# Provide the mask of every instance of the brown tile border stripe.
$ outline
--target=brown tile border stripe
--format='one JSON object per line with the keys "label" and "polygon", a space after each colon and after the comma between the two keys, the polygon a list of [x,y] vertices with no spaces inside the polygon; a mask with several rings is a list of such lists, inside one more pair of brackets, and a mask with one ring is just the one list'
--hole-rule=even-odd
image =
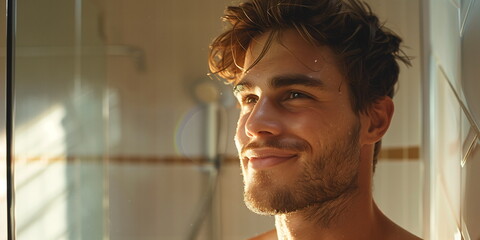
{"label": "brown tile border stripe", "polygon": [[410,147],[395,147],[385,148],[380,151],[379,157],[379,161],[406,161],[404,160],[412,161],[416,161],[420,160],[420,147],[418,146],[412,146]]}
{"label": "brown tile border stripe", "polygon": [[[161,164],[200,165],[209,164],[206,158],[198,157],[167,156],[163,157],[151,156],[112,156],[108,157],[102,156],[97,157],[87,156],[80,156],[76,157],[70,156],[64,156],[46,157],[39,156],[37,157],[18,157],[14,160],[17,164],[22,165],[35,162],[41,163],[68,162],[74,163],[76,162],[80,163],[95,162],[99,163],[103,162],[123,164]],[[418,161],[420,156],[420,148],[416,146],[408,147],[385,148],[380,152],[379,161]],[[227,164],[238,163],[238,157],[234,156],[223,156],[223,162]]]}

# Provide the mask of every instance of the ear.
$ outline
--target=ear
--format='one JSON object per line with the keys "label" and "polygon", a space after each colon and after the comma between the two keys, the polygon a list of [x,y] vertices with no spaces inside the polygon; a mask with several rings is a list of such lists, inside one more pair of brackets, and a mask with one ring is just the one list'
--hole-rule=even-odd
{"label": "ear", "polygon": [[393,115],[394,109],[394,105],[391,97],[385,96],[374,101],[365,113],[361,113],[362,129],[362,137],[361,141],[365,144],[374,144],[380,140],[388,129]]}

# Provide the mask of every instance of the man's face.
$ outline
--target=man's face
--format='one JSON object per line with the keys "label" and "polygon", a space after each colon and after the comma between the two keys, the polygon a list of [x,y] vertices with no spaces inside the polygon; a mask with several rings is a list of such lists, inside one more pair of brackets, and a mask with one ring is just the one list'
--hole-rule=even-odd
{"label": "man's face", "polygon": [[[244,74],[235,84],[234,93],[240,104],[240,116],[238,121],[235,142],[240,157],[245,186],[245,200],[249,208],[256,212],[266,214],[285,213],[303,209],[314,204],[321,204],[340,197],[345,193],[355,191],[357,184],[357,176],[360,147],[358,142],[360,123],[358,116],[352,111],[347,81],[338,69],[333,51],[326,47],[314,47],[294,31],[287,31],[282,33],[279,41],[274,40],[270,49],[258,64]],[[247,52],[244,66],[248,67],[257,59],[267,39],[266,33],[255,41]]]}

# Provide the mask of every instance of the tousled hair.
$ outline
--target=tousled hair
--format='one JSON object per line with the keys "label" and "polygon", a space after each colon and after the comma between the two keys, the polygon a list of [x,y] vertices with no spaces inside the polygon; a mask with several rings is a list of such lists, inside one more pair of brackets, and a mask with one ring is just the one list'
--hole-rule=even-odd
{"label": "tousled hair", "polygon": [[[401,39],[394,33],[382,25],[367,4],[356,0],[252,0],[236,6],[227,7],[223,20],[231,26],[213,41],[209,55],[209,65],[212,73],[217,74],[231,83],[238,79],[243,72],[253,67],[263,56],[268,50],[276,35],[285,30],[294,29],[307,41],[314,45],[324,45],[329,47],[337,56],[339,60],[339,67],[348,81],[351,92],[350,100],[355,113],[366,112],[373,102],[385,96],[393,98],[396,83],[398,79],[399,71],[398,60],[410,66],[410,60],[400,48]],[[245,55],[253,39],[265,33],[269,34],[266,44],[260,55],[251,66],[244,66]],[[374,170],[376,164],[381,142],[375,143],[374,156]]]}

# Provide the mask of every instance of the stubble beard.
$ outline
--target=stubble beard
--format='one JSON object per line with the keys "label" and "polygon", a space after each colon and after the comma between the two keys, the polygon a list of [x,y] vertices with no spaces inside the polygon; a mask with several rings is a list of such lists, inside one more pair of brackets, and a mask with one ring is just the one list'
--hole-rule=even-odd
{"label": "stubble beard", "polygon": [[[295,180],[290,183],[281,185],[276,184],[271,174],[267,171],[257,171],[254,176],[250,176],[249,183],[245,182],[244,197],[245,202],[248,208],[254,212],[264,215],[271,215],[286,214],[301,211],[305,211],[305,217],[311,220],[317,221],[323,225],[328,226],[348,207],[349,200],[357,190],[358,169],[360,150],[358,139],[360,127],[358,121],[351,129],[351,134],[332,143],[320,150],[314,159],[303,159],[301,162],[301,172]],[[272,143],[274,146],[279,144]]]}

